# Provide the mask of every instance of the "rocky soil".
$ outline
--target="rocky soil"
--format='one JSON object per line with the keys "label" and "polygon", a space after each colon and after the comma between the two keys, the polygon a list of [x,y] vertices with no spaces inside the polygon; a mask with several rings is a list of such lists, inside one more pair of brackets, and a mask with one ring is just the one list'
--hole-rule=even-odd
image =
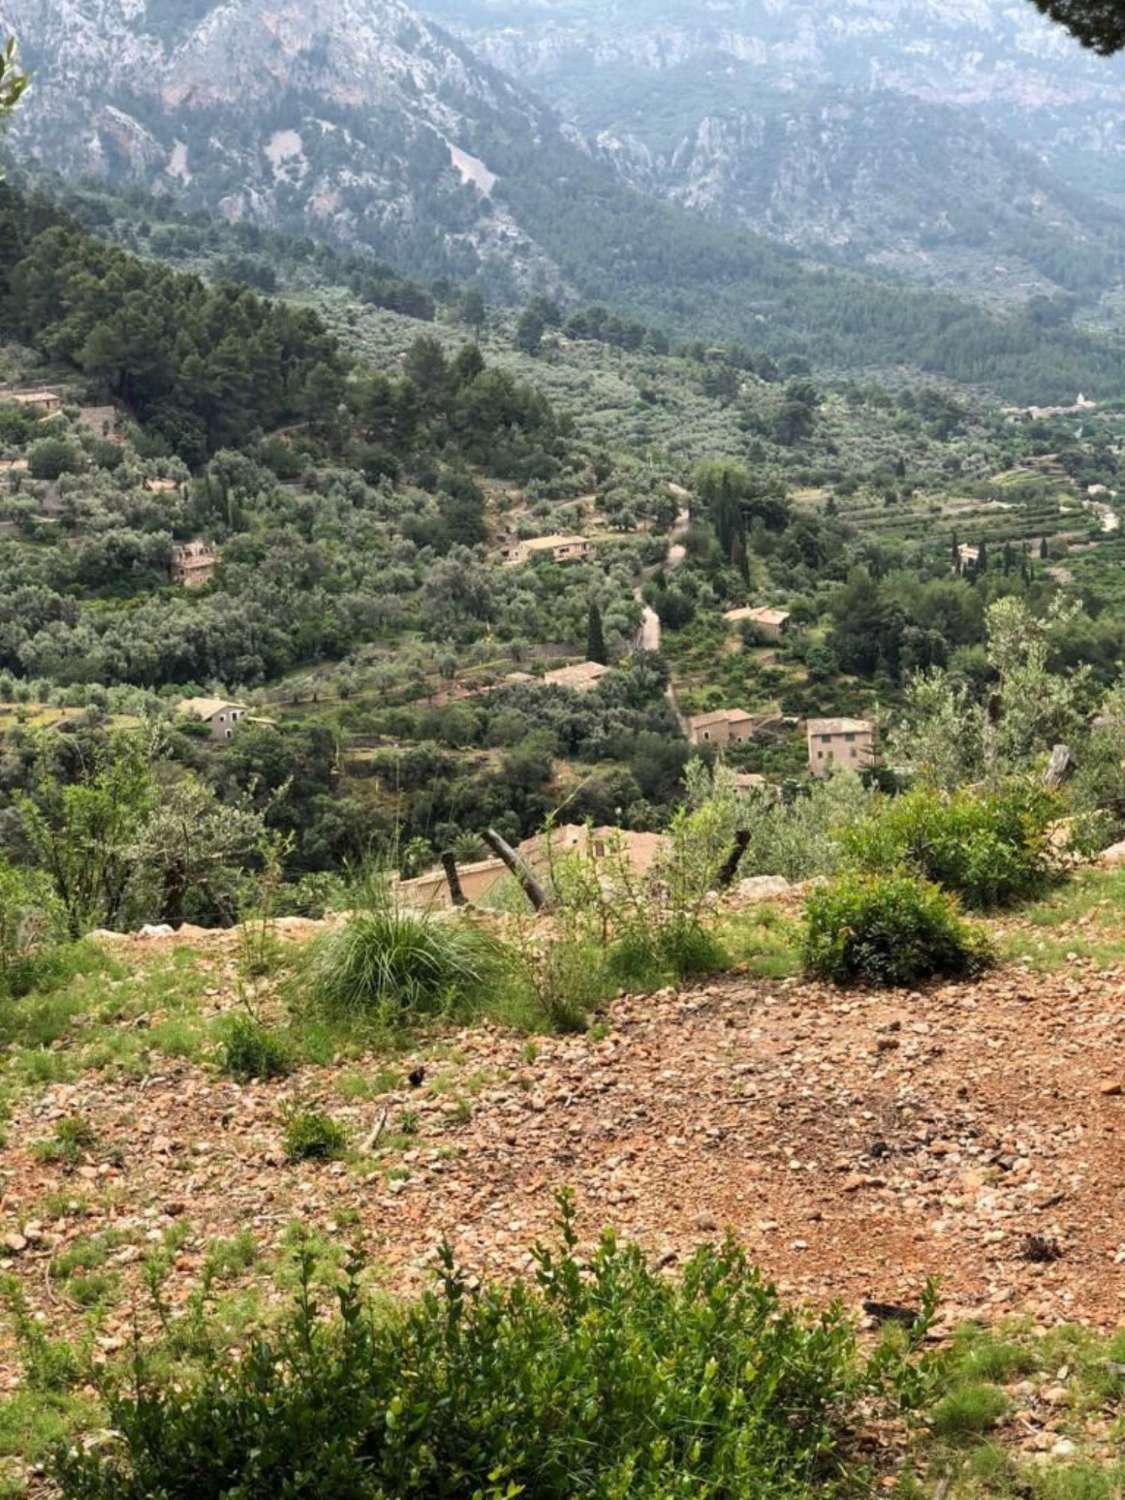
{"label": "rocky soil", "polygon": [[[550,1233],[555,1189],[573,1186],[588,1235],[611,1223],[670,1267],[728,1228],[745,1241],[765,1270],[798,1298],[912,1302],[927,1274],[941,1275],[948,1318],[1025,1311],[1046,1325],[1078,1318],[1108,1327],[1119,1322],[1125,1297],[1125,1233],[1120,1186],[1125,1127],[1122,974],[1076,966],[1067,976],[1035,977],[1008,970],[981,982],[910,993],[840,993],[804,983],[725,980],[680,993],[620,999],[607,1015],[605,1036],[526,1040],[487,1029],[461,1031],[439,1049],[394,1061],[402,1086],[362,1103],[342,1097],[337,1085],[355,1063],[308,1069],[280,1083],[239,1084],[195,1064],[173,1064],[145,1080],[115,1083],[95,1074],[24,1097],[10,1125],[1,1170],[0,1268],[16,1274],[56,1328],[82,1317],[48,1275],[51,1258],[68,1239],[112,1227],[124,1234],[110,1261],[131,1295],[139,1294],[141,1253],[173,1222],[190,1220],[169,1292],[186,1298],[211,1238],[250,1228],[268,1249],[295,1218],[362,1245],[388,1287],[405,1290],[423,1283],[442,1235],[482,1275],[520,1273],[532,1238]],[[346,1125],[361,1155],[345,1163],[287,1165],[281,1149],[282,1111],[296,1098],[320,1104]],[[33,1149],[61,1117],[78,1113],[92,1124],[97,1142],[71,1167],[39,1161]],[[47,1196],[71,1191],[91,1199],[86,1217],[50,1219],[42,1209]],[[111,1349],[132,1324],[129,1294],[112,1313],[101,1337]],[[412,1088],[404,1074],[421,1061],[426,1077]],[[372,1058],[364,1070],[374,1077],[388,1060]],[[405,1115],[417,1133],[397,1138]]]}

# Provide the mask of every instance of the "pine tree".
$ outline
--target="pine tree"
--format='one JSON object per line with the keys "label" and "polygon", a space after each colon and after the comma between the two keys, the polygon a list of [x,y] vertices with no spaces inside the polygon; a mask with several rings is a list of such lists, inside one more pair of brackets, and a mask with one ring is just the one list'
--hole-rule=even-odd
{"label": "pine tree", "polygon": [[1047,537],[1043,536],[1040,543],[1039,554],[1041,560],[1047,560],[1049,557],[1049,550]]}
{"label": "pine tree", "polygon": [[591,600],[588,613],[586,657],[588,661],[606,665],[608,655],[604,635],[600,610],[597,604]]}

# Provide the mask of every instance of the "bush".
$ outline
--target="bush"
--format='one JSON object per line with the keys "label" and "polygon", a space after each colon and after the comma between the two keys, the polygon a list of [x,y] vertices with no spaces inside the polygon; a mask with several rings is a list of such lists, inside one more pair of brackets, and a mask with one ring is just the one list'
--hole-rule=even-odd
{"label": "bush", "polygon": [[64,1500],[216,1500],[236,1493],[247,1500],[295,1494],[379,1500],[383,1497],[531,1497],[540,1500],[717,1500],[738,1495],[764,1500],[810,1500],[870,1493],[848,1435],[859,1419],[857,1397],[866,1372],[839,1308],[818,1314],[786,1308],[732,1242],[696,1252],[678,1279],[650,1270],[639,1250],[606,1234],[588,1262],[578,1259],[568,1211],[561,1253],[538,1246],[534,1282],[475,1287],[444,1249],[437,1287],[390,1318],[364,1304],[354,1266],[339,1293],[340,1319],[329,1325],[316,1304],[311,1255],[303,1256],[300,1292],[284,1326],[255,1340],[239,1359],[220,1363],[214,1354],[196,1385],[159,1385],[140,1363],[136,1380],[110,1390],[108,1422],[122,1442],[89,1448],[71,1444],[55,1461]]}
{"label": "bush", "polygon": [[961,918],[954,899],[935,885],[904,874],[870,876],[853,873],[808,896],[802,957],[807,972],[839,984],[910,985],[929,978],[969,976],[981,972],[992,959],[986,935]]}
{"label": "bush", "polygon": [[313,951],[308,972],[314,998],[330,1012],[397,1024],[412,1015],[427,1016],[452,1013],[477,1001],[505,967],[505,950],[485,933],[461,920],[444,920],[401,909],[380,906],[352,917],[343,928],[325,937]]}
{"label": "bush", "polygon": [[1015,783],[998,792],[961,791],[949,796],[927,789],[918,789],[892,801],[881,812],[842,832],[844,853],[861,869],[876,874],[902,868],[957,893],[971,907],[984,910],[1039,895],[1054,873],[1049,828],[1061,813],[1056,795],[1030,783]]}
{"label": "bush", "polygon": [[702,926],[694,923],[685,923],[651,930],[635,927],[628,928],[610,948],[607,956],[609,972],[620,984],[639,988],[656,987],[666,982],[704,977],[731,968],[731,959],[719,939]]}
{"label": "bush", "polygon": [[29,472],[34,479],[52,481],[66,474],[80,473],[83,460],[82,451],[62,438],[48,438],[36,444],[29,452]]}
{"label": "bush", "polygon": [[319,1111],[297,1109],[288,1116],[285,1127],[284,1146],[287,1159],[292,1162],[307,1160],[333,1160],[343,1156],[347,1146],[347,1135],[343,1128],[330,1117]]}
{"label": "bush", "polygon": [[221,1044],[222,1069],[240,1081],[285,1077],[292,1069],[291,1050],[282,1038],[249,1016],[239,1015],[228,1022]]}

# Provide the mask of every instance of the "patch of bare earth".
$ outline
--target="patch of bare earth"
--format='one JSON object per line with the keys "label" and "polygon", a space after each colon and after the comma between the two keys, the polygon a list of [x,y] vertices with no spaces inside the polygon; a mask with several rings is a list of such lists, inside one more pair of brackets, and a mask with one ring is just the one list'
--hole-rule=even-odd
{"label": "patch of bare earth", "polygon": [[[912,1302],[926,1274],[940,1274],[949,1318],[1026,1311],[1045,1324],[1078,1319],[1116,1325],[1125,1295],[1125,1225],[1120,1200],[1125,1124],[1122,977],[1080,969],[1068,976],[1031,977],[1006,971],[980,982],[909,993],[842,993],[803,983],[732,980],[615,1003],[605,1038],[542,1038],[534,1058],[521,1038],[482,1028],[451,1037],[452,1056],[427,1060],[424,1083],[361,1103],[341,1099],[338,1076],[356,1065],[307,1069],[282,1083],[241,1085],[197,1065],[173,1064],[142,1081],[110,1082],[96,1074],[24,1099],[11,1123],[2,1165],[2,1266],[25,1282],[28,1297],[60,1331],[83,1316],[48,1278],[49,1261],[67,1239],[113,1227],[126,1235],[109,1260],[127,1290],[100,1332],[106,1348],[127,1337],[141,1293],[140,1251],[178,1219],[191,1221],[167,1291],[173,1302],[188,1296],[211,1238],[251,1229],[267,1251],[294,1218],[364,1248],[390,1288],[408,1290],[423,1283],[443,1235],[469,1267],[489,1276],[524,1271],[531,1239],[551,1233],[554,1189],[575,1188],[586,1234],[610,1223],[671,1266],[729,1227],[784,1289],[801,1298]],[[406,1146],[349,1163],[288,1165],[281,1154],[282,1109],[296,1097],[324,1106],[362,1143],[384,1122],[384,1140],[411,1111],[418,1130]],[[31,1148],[65,1114],[90,1121],[98,1142],[72,1169],[39,1160]],[[94,1207],[80,1222],[43,1216],[47,1194],[83,1192]],[[1047,1243],[1058,1258],[1034,1256]]]}

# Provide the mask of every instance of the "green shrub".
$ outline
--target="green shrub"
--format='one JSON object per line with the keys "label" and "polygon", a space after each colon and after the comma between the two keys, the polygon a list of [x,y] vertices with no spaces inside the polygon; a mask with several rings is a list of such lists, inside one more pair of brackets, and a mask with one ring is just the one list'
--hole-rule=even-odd
{"label": "green shrub", "polygon": [[1061,815],[1057,796],[1032,783],[1013,783],[998,792],[960,791],[950,796],[922,787],[890,802],[880,812],[841,832],[844,854],[862,871],[885,874],[900,867],[957,893],[970,908],[986,909],[1037,896],[1050,881],[1053,865],[1048,828]]}
{"label": "green shrub", "polygon": [[628,926],[610,948],[607,956],[609,971],[620,984],[639,988],[657,986],[668,981],[696,978],[719,972],[732,966],[730,956],[717,937],[697,923],[685,922],[685,924],[648,928]]}
{"label": "green shrub", "polygon": [[338,1496],[354,1500],[533,1497],[537,1500],[822,1500],[871,1493],[850,1441],[864,1372],[852,1331],[837,1308],[820,1314],[787,1308],[732,1243],[698,1251],[676,1279],[651,1270],[639,1250],[606,1234],[592,1257],[578,1259],[569,1216],[561,1253],[538,1247],[534,1281],[476,1287],[445,1252],[436,1288],[390,1318],[363,1302],[354,1266],[339,1293],[340,1318],[329,1325],[317,1305],[312,1256],[304,1254],[296,1306],[282,1327],[255,1340],[236,1361],[211,1357],[198,1384],[161,1385],[140,1366],[137,1381],[110,1388],[108,1421],[122,1441],[88,1450],[73,1443],[55,1459],[63,1500],[215,1500],[232,1495],[258,1500],[277,1495]]}
{"label": "green shrub", "polygon": [[480,930],[461,920],[445,920],[405,910],[379,906],[351,918],[343,928],[324,937],[312,952],[308,976],[315,1001],[332,1013],[372,1019],[394,1025],[412,1016],[430,1016],[463,1011],[481,999],[491,984],[498,982],[506,965],[503,947]]}
{"label": "green shrub", "polygon": [[990,963],[990,950],[984,933],[961,918],[954,899],[935,885],[906,875],[869,876],[851,873],[808,896],[802,958],[807,972],[839,984],[908,985],[936,976],[959,977],[980,973]]}
{"label": "green shrub", "polygon": [[248,1015],[237,1015],[227,1023],[221,1045],[221,1059],[223,1070],[240,1081],[285,1077],[292,1069],[292,1053],[285,1040]]}
{"label": "green shrub", "polygon": [[951,1439],[969,1437],[988,1431],[995,1426],[1008,1409],[1008,1401],[1003,1391],[994,1385],[981,1382],[972,1382],[955,1388],[938,1403],[932,1414],[932,1427],[937,1435]]}
{"label": "green shrub", "polygon": [[299,1109],[292,1112],[286,1120],[284,1142],[286,1157],[292,1162],[307,1160],[336,1160],[343,1155],[347,1146],[347,1135],[342,1126],[322,1112],[310,1109]]}
{"label": "green shrub", "polygon": [[79,473],[83,466],[83,456],[80,449],[62,438],[46,438],[32,447],[29,454],[29,472],[34,479],[53,481],[65,474]]}

